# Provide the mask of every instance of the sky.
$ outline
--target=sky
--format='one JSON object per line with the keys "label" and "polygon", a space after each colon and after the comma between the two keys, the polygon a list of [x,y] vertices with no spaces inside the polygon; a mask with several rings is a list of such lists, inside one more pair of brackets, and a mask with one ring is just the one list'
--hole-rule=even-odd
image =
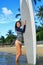
{"label": "sky", "polygon": [[[18,12],[19,14],[18,8],[20,8],[20,0],[0,0],[0,38],[2,35],[6,37],[6,35],[8,31],[8,30],[12,30],[16,36],[15,27],[15,23],[18,19],[19,20],[20,17],[17,18],[15,17]],[[42,2],[37,2],[37,5],[35,6],[37,9],[38,6],[43,4],[43,0],[40,1]],[[36,23],[39,25],[41,23]],[[38,21],[38,20],[37,19],[37,21]]]}

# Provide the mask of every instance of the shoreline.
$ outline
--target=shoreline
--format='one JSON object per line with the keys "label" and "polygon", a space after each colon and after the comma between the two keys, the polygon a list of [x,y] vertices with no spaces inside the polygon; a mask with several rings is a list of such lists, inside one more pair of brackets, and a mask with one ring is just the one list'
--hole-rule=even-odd
{"label": "shoreline", "polygon": [[[7,46],[9,47],[4,46],[6,47],[0,47],[0,52],[5,52],[9,53],[16,54],[16,47],[15,46],[11,47]],[[43,44],[39,44],[41,45],[37,45],[37,49],[36,49],[38,57],[39,56],[43,56]],[[22,46],[22,54],[25,55],[26,55],[26,51],[25,46]]]}

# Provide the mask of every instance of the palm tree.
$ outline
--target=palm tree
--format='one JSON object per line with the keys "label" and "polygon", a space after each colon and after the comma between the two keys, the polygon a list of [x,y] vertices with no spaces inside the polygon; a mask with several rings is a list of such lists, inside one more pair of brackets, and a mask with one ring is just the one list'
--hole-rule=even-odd
{"label": "palm tree", "polygon": [[38,11],[37,11],[36,15],[38,18],[38,19],[42,21],[42,25],[43,23],[43,6],[40,6]]}
{"label": "palm tree", "polygon": [[[17,13],[15,17],[18,18],[16,17],[21,16],[21,14],[19,13],[18,14]],[[37,4],[37,0],[33,0],[31,1],[34,1],[35,5]],[[20,8],[18,8],[18,11],[20,12]],[[40,2],[42,0],[38,0]],[[21,18],[20,19],[21,21]]]}
{"label": "palm tree", "polygon": [[0,40],[1,40],[2,45],[4,45],[6,41],[4,37],[5,36],[1,36]]}
{"label": "palm tree", "polygon": [[41,27],[39,26],[37,30],[37,35],[36,33],[37,41],[39,41],[43,40],[43,27]]}
{"label": "palm tree", "polygon": [[12,34],[15,33],[11,31],[13,30],[9,30],[7,35],[6,40],[7,44],[13,45],[11,44],[13,44],[12,41],[13,43],[16,39],[16,35]]}
{"label": "palm tree", "polygon": [[[17,16],[21,16],[21,15],[20,12],[20,8],[18,8],[19,13],[17,14],[16,14],[15,18],[19,17]],[[21,17],[20,18],[19,20],[21,20]]]}
{"label": "palm tree", "polygon": [[7,35],[11,35],[15,32],[12,32],[12,30],[9,30]]}

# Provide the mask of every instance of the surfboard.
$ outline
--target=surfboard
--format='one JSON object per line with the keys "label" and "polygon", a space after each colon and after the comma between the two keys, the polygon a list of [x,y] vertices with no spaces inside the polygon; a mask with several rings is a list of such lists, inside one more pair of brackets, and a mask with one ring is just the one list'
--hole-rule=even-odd
{"label": "surfboard", "polygon": [[24,35],[24,42],[26,50],[26,53],[28,64],[36,64],[36,32],[35,28],[34,15],[33,11],[32,2],[31,0],[20,0],[20,5],[21,17],[22,25],[24,20],[25,21],[26,19],[26,29]]}

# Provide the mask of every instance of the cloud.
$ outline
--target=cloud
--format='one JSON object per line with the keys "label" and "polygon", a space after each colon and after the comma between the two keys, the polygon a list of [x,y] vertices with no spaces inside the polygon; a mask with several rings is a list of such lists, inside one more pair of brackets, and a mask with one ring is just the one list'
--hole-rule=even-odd
{"label": "cloud", "polygon": [[12,15],[13,13],[11,10],[5,7],[2,8],[2,13],[5,15]]}
{"label": "cloud", "polygon": [[11,17],[7,16],[4,16],[4,14],[0,14],[0,24],[5,24],[15,22],[19,20],[19,18],[15,18],[14,15],[9,16]]}
{"label": "cloud", "polygon": [[15,22],[19,20],[21,18],[15,18],[15,16],[13,12],[11,12],[13,11],[7,8],[8,7],[3,7],[2,9],[2,13],[0,15],[0,24],[5,24]]}
{"label": "cloud", "polygon": [[5,24],[10,22],[7,18],[3,16],[3,17],[0,18],[0,24]]}

